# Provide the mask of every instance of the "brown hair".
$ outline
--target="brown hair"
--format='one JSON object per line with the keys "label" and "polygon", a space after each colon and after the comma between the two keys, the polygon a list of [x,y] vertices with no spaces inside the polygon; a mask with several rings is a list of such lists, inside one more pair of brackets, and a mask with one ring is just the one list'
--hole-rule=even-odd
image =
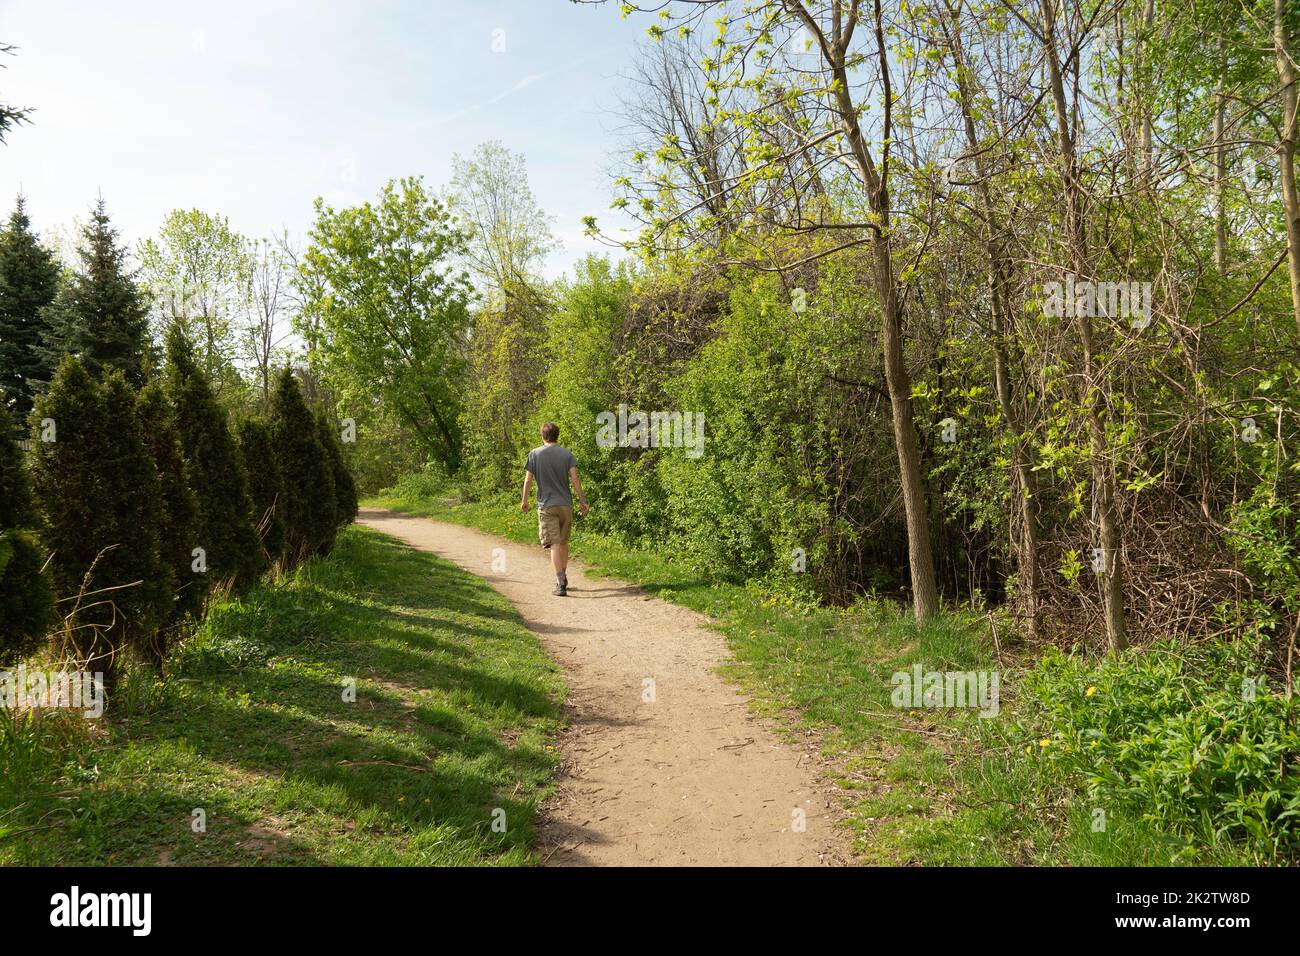
{"label": "brown hair", "polygon": [[540,430],[541,436],[545,442],[554,442],[558,441],[560,430],[558,425],[553,422],[547,422],[542,425]]}

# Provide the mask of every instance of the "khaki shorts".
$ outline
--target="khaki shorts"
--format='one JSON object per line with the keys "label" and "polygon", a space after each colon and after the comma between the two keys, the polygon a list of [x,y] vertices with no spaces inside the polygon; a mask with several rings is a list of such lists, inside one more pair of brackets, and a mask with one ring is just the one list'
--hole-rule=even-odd
{"label": "khaki shorts", "polygon": [[570,539],[573,517],[572,507],[566,506],[556,506],[538,510],[539,528],[539,538],[543,548],[549,548],[555,544],[567,544]]}

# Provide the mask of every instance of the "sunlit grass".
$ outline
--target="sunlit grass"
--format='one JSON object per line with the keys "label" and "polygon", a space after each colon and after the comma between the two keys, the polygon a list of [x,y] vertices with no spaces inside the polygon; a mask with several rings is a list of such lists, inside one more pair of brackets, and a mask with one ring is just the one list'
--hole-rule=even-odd
{"label": "sunlit grass", "polygon": [[[559,672],[505,600],[474,576],[375,532],[356,527],[344,531],[331,557],[309,563],[284,581],[218,607],[180,652],[165,682],[136,671],[96,735],[85,735],[49,752],[19,778],[6,771],[0,790],[0,864],[227,864],[506,865],[534,863],[534,816],[558,758],[551,743],[562,721],[563,684]],[[355,702],[344,699],[348,680],[356,680]],[[201,810],[207,832],[195,832],[195,810]]]}

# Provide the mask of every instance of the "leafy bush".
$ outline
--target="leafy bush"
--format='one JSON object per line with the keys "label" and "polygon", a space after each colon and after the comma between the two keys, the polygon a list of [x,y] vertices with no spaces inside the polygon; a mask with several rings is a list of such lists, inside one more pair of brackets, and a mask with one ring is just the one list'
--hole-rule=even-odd
{"label": "leafy bush", "polygon": [[342,527],[352,523],[358,512],[357,487],[345,459],[339,433],[324,408],[318,408],[315,413],[317,432],[325,457],[333,479],[334,499],[337,526]]}
{"label": "leafy bush", "polygon": [[230,582],[239,593],[252,586],[267,566],[252,519],[252,507],[245,468],[229,428],[227,416],[213,395],[210,383],[197,364],[191,346],[178,326],[171,328],[167,338],[168,366],[167,391],[173,405],[185,455],[187,474],[199,506],[199,544],[206,552],[207,573],[214,584]]}
{"label": "leafy bush", "polygon": [[13,424],[5,407],[0,402],[0,662],[27,654],[39,644],[53,620],[53,597],[42,569],[42,554],[38,543],[31,531],[39,522],[19,447],[14,440]]}
{"label": "leafy bush", "polygon": [[1267,857],[1300,845],[1300,709],[1296,701],[1264,691],[1255,648],[1245,642],[1195,649],[1164,641],[1142,650],[1094,663],[1053,650],[1026,676],[1021,728],[1032,739],[1025,748],[1051,781],[1083,789],[1103,806],[1110,801],[1129,807],[1156,828],[1199,834],[1207,840],[1240,839]]}
{"label": "leafy bush", "polygon": [[248,475],[254,522],[259,531],[264,552],[269,564],[274,565],[281,559],[286,547],[286,531],[284,519],[284,492],[283,479],[269,423],[259,418],[249,417],[241,420],[236,429],[239,446]]}
{"label": "leafy bush", "polygon": [[381,495],[414,501],[446,498],[457,490],[453,482],[438,465],[429,464],[423,470],[402,476],[389,488],[382,490]]}
{"label": "leafy bush", "polygon": [[[164,613],[165,622],[177,623],[200,612],[206,588],[201,577],[193,569],[193,549],[197,542],[198,504],[190,487],[174,412],[160,382],[151,382],[139,393],[137,408],[146,445],[153,460],[160,487],[161,522],[159,529],[160,555],[171,571],[174,592],[171,605]],[[155,666],[160,666],[167,653],[165,634],[159,634],[150,657]]]}
{"label": "leafy bush", "polygon": [[312,554],[329,548],[337,529],[334,480],[312,413],[306,404],[292,371],[285,367],[278,377],[271,397],[271,424],[274,444],[283,480],[287,554],[292,562],[300,561]]}
{"label": "leafy bush", "polygon": [[53,419],[57,427],[56,441],[36,443],[32,482],[45,516],[45,538],[52,552],[51,571],[58,595],[71,607],[80,604],[68,633],[74,649],[91,670],[104,671],[106,684],[111,685],[118,657],[128,643],[144,649],[170,606],[171,571],[160,555],[161,491],[153,461],[144,443],[134,397],[119,371],[101,384],[92,379],[77,359],[66,358],[46,392],[36,404],[36,417]]}

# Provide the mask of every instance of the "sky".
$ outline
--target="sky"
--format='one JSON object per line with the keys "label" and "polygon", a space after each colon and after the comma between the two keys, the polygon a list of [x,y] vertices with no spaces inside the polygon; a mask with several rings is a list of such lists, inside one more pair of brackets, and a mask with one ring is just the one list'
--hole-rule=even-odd
{"label": "sky", "polygon": [[614,225],[610,168],[617,158],[620,78],[649,21],[620,18],[616,4],[577,5],[565,0],[388,0],[384,2],[171,2],[55,0],[0,0],[0,41],[19,47],[0,69],[0,102],[35,108],[31,124],[11,130],[0,152],[0,209],[8,209],[21,191],[36,229],[52,238],[67,234],[100,194],[129,245],[154,234],[168,210],[191,207],[228,216],[233,228],[254,238],[287,229],[301,237],[310,225],[315,196],[337,207],[371,199],[390,178],[420,174],[436,192],[450,180],[453,153],[467,154],[491,138],[526,156],[532,189],[563,245],[543,270],[554,279],[587,253],[609,249],[582,235],[581,216],[596,215],[605,227]]}

